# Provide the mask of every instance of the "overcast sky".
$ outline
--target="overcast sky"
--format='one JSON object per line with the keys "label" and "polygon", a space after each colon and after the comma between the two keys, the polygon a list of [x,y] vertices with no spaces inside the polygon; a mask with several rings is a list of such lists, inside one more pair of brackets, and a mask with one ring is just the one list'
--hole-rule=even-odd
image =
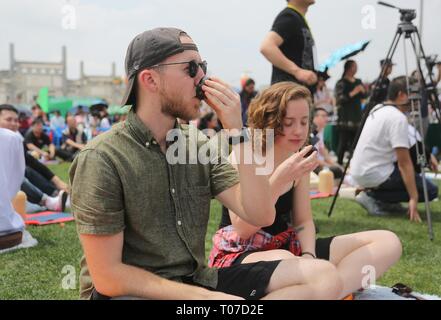
{"label": "overcast sky", "polygon": [[[261,41],[270,28],[276,15],[286,4],[286,0],[123,0],[17,0],[0,2],[0,70],[9,69],[9,43],[14,41],[16,60],[61,61],[61,46],[66,44],[68,59],[68,78],[79,78],[79,61],[85,61],[85,74],[110,74],[112,61],[116,62],[117,74],[124,75],[124,58],[127,46],[133,37],[144,30],[160,26],[174,26],[186,30],[198,45],[202,55],[208,62],[210,72],[237,86],[242,73],[247,73],[256,80],[258,86],[269,84],[271,66],[258,51]],[[364,40],[372,40],[367,49],[355,58],[359,63],[359,77],[365,80],[372,80],[378,75],[379,69],[378,61],[385,57],[399,21],[398,11],[377,5],[375,0],[316,0],[307,15],[317,46],[320,63],[334,50],[342,46]],[[441,54],[441,0],[424,0],[423,46],[428,54]],[[397,6],[417,9],[418,17],[414,22],[419,25],[419,0],[390,0],[389,2]],[[75,29],[66,29],[67,18],[66,3],[75,8],[76,20]],[[401,44],[394,60],[399,63],[392,75],[404,73],[403,58],[403,48]],[[342,62],[330,71],[332,85],[341,74],[342,67]],[[375,20],[373,22],[370,8],[374,8]],[[413,57],[410,68],[415,64]]]}

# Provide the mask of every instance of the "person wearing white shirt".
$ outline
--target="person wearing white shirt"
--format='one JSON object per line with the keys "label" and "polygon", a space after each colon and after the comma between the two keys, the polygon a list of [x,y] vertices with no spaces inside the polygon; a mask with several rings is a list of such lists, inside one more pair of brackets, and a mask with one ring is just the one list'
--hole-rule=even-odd
{"label": "person wearing white shirt", "polygon": [[[415,173],[409,150],[411,146],[409,139],[408,121],[405,113],[409,111],[409,101],[407,93],[407,84],[406,77],[402,76],[391,81],[388,91],[388,100],[374,107],[368,117],[362,131],[351,162],[351,174],[355,181],[365,190],[355,198],[371,215],[383,215],[387,213],[388,204],[397,204],[408,201],[409,205],[408,211],[411,221],[421,222],[417,207],[418,202],[424,202],[422,177]],[[438,197],[438,187],[428,181],[427,186],[430,201]]]}
{"label": "person wearing white shirt", "polygon": [[5,249],[9,247],[17,245],[21,243],[22,235],[24,228],[24,224],[23,220],[13,207],[12,201],[18,192],[23,181],[25,172],[25,164],[23,146],[23,139],[20,134],[7,129],[0,128],[0,150],[5,151],[0,153],[0,249]]}

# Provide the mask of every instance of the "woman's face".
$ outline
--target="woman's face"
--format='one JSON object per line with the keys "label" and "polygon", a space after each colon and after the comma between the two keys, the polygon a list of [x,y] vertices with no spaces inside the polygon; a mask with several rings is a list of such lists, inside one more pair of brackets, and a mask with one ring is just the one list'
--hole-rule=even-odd
{"label": "woman's face", "polygon": [[357,65],[354,61],[354,63],[352,63],[350,70],[351,75],[353,76],[357,73],[358,69]]}
{"label": "woman's face", "polygon": [[310,115],[308,102],[304,99],[299,99],[288,102],[286,111],[286,115],[283,121],[283,135],[277,135],[275,138],[275,144],[282,149],[293,152],[297,152],[305,143],[308,137],[309,131],[309,117]]}

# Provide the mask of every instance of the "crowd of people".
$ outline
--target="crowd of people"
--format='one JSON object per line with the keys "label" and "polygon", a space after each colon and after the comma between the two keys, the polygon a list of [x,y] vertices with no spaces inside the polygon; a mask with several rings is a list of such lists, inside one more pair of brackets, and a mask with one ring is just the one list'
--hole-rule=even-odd
{"label": "crowd of people", "polygon": [[[26,213],[32,213],[41,212],[47,210],[57,212],[63,212],[70,207],[69,185],[50,170],[46,164],[58,159],[63,161],[72,162],[80,150],[84,149],[90,137],[94,137],[110,128],[110,122],[105,108],[98,112],[87,113],[80,106],[75,113],[67,113],[64,118],[58,110],[48,115],[43,111],[39,105],[33,105],[32,114],[28,116],[25,112],[20,111],[12,105],[2,104],[0,108],[0,128],[4,132],[8,131],[14,133],[18,140],[22,142],[22,151],[7,155],[14,156],[18,164],[24,159],[23,173],[17,167],[12,171],[5,168],[5,174],[2,178],[2,187],[6,190],[3,194],[10,194],[11,190],[15,190],[14,198],[20,190],[26,195]],[[3,215],[0,224],[0,233],[10,231],[7,226],[17,219],[4,222]],[[8,206],[4,211],[5,216],[13,217],[14,208]],[[18,190],[12,189],[13,185],[9,181],[14,181],[20,177],[21,182]],[[6,241],[2,244],[0,240],[0,249],[17,243],[13,241]],[[116,116],[111,121],[124,120],[124,116]],[[2,207],[7,201],[2,198]],[[6,159],[1,165],[6,165]],[[10,150],[6,146],[3,150]]]}
{"label": "crowd of people", "polygon": [[[362,266],[374,266],[377,279],[401,257],[401,242],[392,231],[375,230],[318,238],[312,214],[310,198],[310,174],[329,167],[336,178],[342,178],[345,160],[361,121],[364,105],[374,86],[380,88],[377,104],[370,112],[351,161],[350,172],[360,191],[356,200],[373,215],[384,215],[385,211],[404,211],[396,205],[407,200],[410,220],[421,221],[416,205],[423,200],[421,178],[412,160],[412,147],[423,140],[408,122],[409,102],[406,77],[383,80],[381,84],[366,84],[357,78],[357,62],[348,59],[333,92],[327,88],[328,73],[318,73],[314,39],[305,15],[314,0],[289,0],[287,7],[280,12],[262,43],[261,52],[273,67],[270,87],[257,93],[254,79],[245,79],[239,94],[217,76],[206,79],[204,66],[196,44],[186,32],[176,28],[158,28],[140,33],[129,45],[126,57],[127,90],[121,105],[132,105],[128,115],[111,122],[104,107],[97,113],[87,113],[81,109],[64,117],[58,112],[49,117],[36,105],[29,127],[12,105],[0,105],[0,145],[11,152],[1,154],[2,203],[0,219],[0,241],[4,246],[18,243],[23,227],[11,205],[11,199],[21,188],[32,204],[59,211],[71,206],[84,253],[80,278],[82,298],[93,299],[342,299],[362,287]],[[194,144],[199,149],[216,137],[219,130],[226,130],[231,152],[228,161],[214,162],[176,165],[169,162],[167,133],[177,128],[188,153]],[[275,141],[263,147],[263,156],[273,155],[274,169],[266,174],[255,174],[262,166],[257,162],[245,163],[245,150],[252,150],[257,130],[273,129]],[[205,257],[205,239],[212,197],[222,204],[222,219],[214,238],[208,266]],[[70,188],[53,174],[42,162],[56,158],[73,162],[69,172]],[[331,116],[338,129],[339,143],[335,154],[325,145],[324,132]],[[45,131],[45,126],[53,132],[62,131],[62,138],[58,145]],[[204,132],[193,141],[187,124],[194,125]],[[439,196],[437,186],[428,182],[430,200]],[[387,76],[392,72],[392,61],[381,61]],[[428,152],[431,170],[437,170],[438,160]],[[204,95],[203,101],[195,96],[195,90],[200,85]],[[270,139],[265,132],[260,140]],[[426,103],[428,117],[431,106]]]}

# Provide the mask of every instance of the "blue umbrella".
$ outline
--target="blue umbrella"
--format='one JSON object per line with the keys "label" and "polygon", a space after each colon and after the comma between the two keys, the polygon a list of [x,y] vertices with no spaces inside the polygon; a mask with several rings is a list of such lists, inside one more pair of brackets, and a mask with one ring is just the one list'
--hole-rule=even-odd
{"label": "blue umbrella", "polygon": [[345,46],[333,52],[324,63],[319,66],[319,71],[324,72],[330,68],[336,65],[341,61],[353,56],[364,50],[370,42],[371,41],[364,40],[366,41],[361,41],[357,43]]}
{"label": "blue umbrella", "polygon": [[78,105],[74,107],[69,110],[70,113],[72,114],[76,114],[80,106],[84,112],[88,113],[89,111],[89,107],[84,105]]}

